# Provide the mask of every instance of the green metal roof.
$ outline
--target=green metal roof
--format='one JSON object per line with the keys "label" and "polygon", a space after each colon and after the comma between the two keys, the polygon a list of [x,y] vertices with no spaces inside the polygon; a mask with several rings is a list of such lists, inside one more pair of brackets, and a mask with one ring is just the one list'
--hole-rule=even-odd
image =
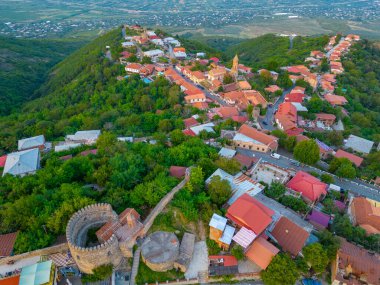
{"label": "green metal roof", "polygon": [[49,282],[52,264],[51,260],[43,262],[34,264],[29,266],[23,267],[21,272],[19,285],[40,285]]}

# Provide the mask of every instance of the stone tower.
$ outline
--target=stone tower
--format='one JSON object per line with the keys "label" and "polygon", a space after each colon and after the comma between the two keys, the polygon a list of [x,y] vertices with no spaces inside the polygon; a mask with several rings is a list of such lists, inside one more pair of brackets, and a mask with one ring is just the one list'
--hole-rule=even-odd
{"label": "stone tower", "polygon": [[232,76],[236,79],[238,75],[238,61],[239,63],[238,55],[236,54],[233,60],[233,64],[231,70],[231,76]]}

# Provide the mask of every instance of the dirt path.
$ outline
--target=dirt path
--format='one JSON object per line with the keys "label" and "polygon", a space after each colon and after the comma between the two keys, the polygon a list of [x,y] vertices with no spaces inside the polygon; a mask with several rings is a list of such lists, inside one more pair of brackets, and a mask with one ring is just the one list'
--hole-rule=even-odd
{"label": "dirt path", "polygon": [[206,239],[206,231],[202,220],[199,220],[198,223],[198,229],[200,240],[205,241]]}

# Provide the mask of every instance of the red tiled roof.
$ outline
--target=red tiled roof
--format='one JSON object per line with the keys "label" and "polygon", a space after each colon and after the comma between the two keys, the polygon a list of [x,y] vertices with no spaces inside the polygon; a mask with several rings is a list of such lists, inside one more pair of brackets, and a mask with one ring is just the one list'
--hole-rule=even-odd
{"label": "red tiled roof", "polygon": [[272,218],[271,218],[274,213],[273,211],[262,204],[258,201],[247,194],[243,194],[228,208],[226,216],[228,218],[238,225],[254,231],[257,235],[264,231],[267,226],[272,222]]}
{"label": "red tiled roof", "polygon": [[140,217],[139,213],[134,209],[132,208],[126,208],[123,212],[119,214],[119,220],[122,225],[128,224],[127,223],[127,217],[130,216],[134,216],[134,217],[137,221]]}
{"label": "red tiled roof", "polygon": [[4,167],[5,166],[6,158],[7,160],[7,155],[4,155],[0,157],[0,167]]}
{"label": "red tiled roof", "polygon": [[185,135],[189,136],[193,136],[193,137],[197,135],[193,132],[193,131],[189,129],[186,129],[182,131]]}
{"label": "red tiled roof", "polygon": [[232,266],[236,266],[238,265],[238,261],[237,260],[234,256],[224,255],[211,255],[213,256],[209,256],[209,260],[222,259],[223,259],[223,265],[226,267]]}
{"label": "red tiled roof", "polygon": [[248,119],[246,116],[232,116],[232,117],[231,119],[236,122],[240,123],[244,123],[249,120]]}
{"label": "red tiled roof", "polygon": [[257,158],[248,156],[238,153],[232,158],[238,161],[241,165],[246,167],[248,168],[252,166],[257,160]]}
{"label": "red tiled roof", "polygon": [[309,236],[309,233],[301,227],[294,223],[286,217],[281,217],[275,226],[271,233],[281,247],[284,251],[288,252],[294,256],[297,256],[302,249]]}
{"label": "red tiled roof", "polygon": [[98,151],[97,149],[92,149],[94,150],[87,150],[80,153],[81,156],[87,156],[91,154],[96,155]]}
{"label": "red tiled roof", "polygon": [[335,121],[336,117],[334,114],[321,113],[317,113],[319,114],[316,114],[316,119],[319,120],[330,120]]}
{"label": "red tiled roof", "polygon": [[199,123],[195,118],[191,117],[189,118],[183,120],[183,121],[186,128],[190,128],[190,127],[198,125]]}
{"label": "red tiled roof", "polygon": [[74,156],[72,154],[68,154],[70,155],[67,155],[59,157],[60,160],[65,161],[70,159]]}
{"label": "red tiled roof", "polygon": [[335,153],[335,157],[340,158],[346,158],[348,159],[354,164],[358,167],[362,164],[363,160],[364,159],[358,156],[340,149]]}
{"label": "red tiled roof", "polygon": [[302,93],[290,93],[286,95],[285,100],[285,101],[289,102],[293,102],[302,103],[304,99],[304,96],[306,96]]}
{"label": "red tiled roof", "polygon": [[315,201],[320,198],[320,196],[327,194],[327,185],[315,177],[303,171],[300,171],[287,183],[287,187],[295,191],[300,193],[310,201]]}
{"label": "red tiled roof", "polygon": [[214,63],[218,63],[220,61],[219,58],[215,57],[211,57],[213,58],[210,58],[210,60],[216,62]]}
{"label": "red tiled roof", "polygon": [[169,170],[170,176],[177,177],[175,178],[180,178],[184,177],[186,173],[186,169],[187,169],[186,167],[176,166],[171,166]]}
{"label": "red tiled roof", "polygon": [[279,251],[279,249],[270,243],[262,237],[258,237],[252,244],[248,251],[246,252],[246,256],[263,270],[267,268],[270,263],[272,259]]}
{"label": "red tiled roof", "polygon": [[293,88],[290,93],[305,93],[306,88],[299,86],[297,86]]}
{"label": "red tiled roof", "polygon": [[264,89],[268,92],[273,93],[274,93],[279,90],[283,90],[278,86],[276,85],[272,85]]}
{"label": "red tiled roof", "polygon": [[250,138],[260,142],[272,148],[276,148],[278,143],[277,144],[278,139],[272,135],[268,135],[260,131],[245,124],[244,124],[240,127],[238,132]]}
{"label": "red tiled roof", "polygon": [[10,256],[12,253],[14,246],[18,233],[19,232],[13,232],[15,233],[11,233],[0,235],[0,246],[1,244],[0,251],[0,257],[3,257]]}
{"label": "red tiled roof", "polygon": [[[352,269],[353,274],[365,277],[367,284],[379,284],[380,276],[380,258],[378,254],[371,254],[366,250],[348,242],[345,239],[341,238],[341,243],[340,248],[338,251],[339,265],[339,269],[345,270],[349,264]],[[341,278],[341,282],[345,282],[352,281]],[[356,282],[354,283],[347,283],[350,284],[363,284],[360,282]]]}
{"label": "red tiled roof", "polygon": [[19,285],[20,275],[16,275],[18,276],[13,276],[8,278],[2,279],[0,281],[0,285]]}
{"label": "red tiled roof", "polygon": [[239,112],[237,108],[235,107],[220,107],[217,111],[218,114],[223,118],[230,118],[234,116],[238,116],[239,114]]}

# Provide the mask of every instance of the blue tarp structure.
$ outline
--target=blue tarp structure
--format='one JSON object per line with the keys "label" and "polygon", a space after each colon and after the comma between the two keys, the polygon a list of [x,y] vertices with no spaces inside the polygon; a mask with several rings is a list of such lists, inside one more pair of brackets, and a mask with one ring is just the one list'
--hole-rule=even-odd
{"label": "blue tarp structure", "polygon": [[143,82],[147,84],[151,83],[153,81],[148,78],[143,78]]}
{"label": "blue tarp structure", "polygon": [[320,281],[312,279],[303,279],[302,282],[304,285],[322,285],[322,283]]}

